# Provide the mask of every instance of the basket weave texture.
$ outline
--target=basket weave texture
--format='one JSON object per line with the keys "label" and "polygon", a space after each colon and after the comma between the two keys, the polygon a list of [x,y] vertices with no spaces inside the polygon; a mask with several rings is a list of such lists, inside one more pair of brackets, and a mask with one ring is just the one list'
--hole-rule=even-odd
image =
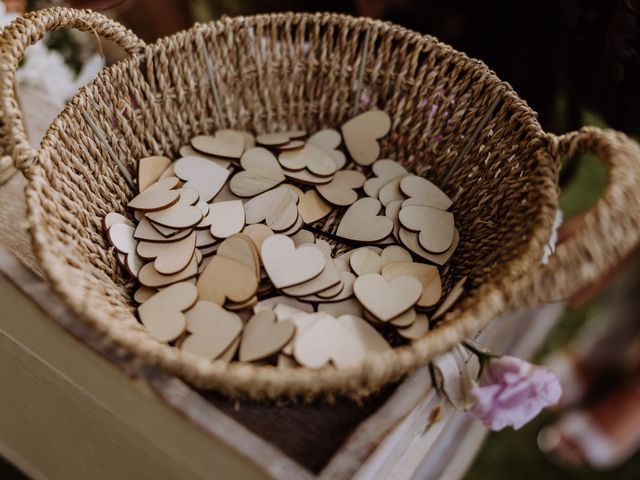
{"label": "basket weave texture", "polygon": [[[123,26],[92,12],[57,8],[30,14],[7,28],[0,40],[2,105],[16,163],[28,176],[27,200],[35,251],[50,282],[74,311],[108,338],[148,362],[178,374],[199,387],[216,389],[226,394],[256,399],[332,397],[336,395],[364,396],[407,374],[478,330],[507,308],[518,308],[565,295],[606,268],[632,248],[637,238],[638,211],[625,212],[630,192],[638,186],[637,145],[619,133],[591,129],[557,138],[542,131],[532,110],[484,65],[431,38],[388,23],[331,14],[280,14],[233,18],[197,26],[147,46]],[[373,107],[385,110],[393,120],[390,134],[381,142],[382,157],[396,159],[417,174],[427,176],[455,200],[452,208],[462,240],[442,277],[445,291],[463,276],[469,276],[465,299],[422,339],[369,358],[359,367],[342,371],[334,368],[278,370],[274,367],[206,360],[160,343],[147,334],[134,315],[130,293],[133,286],[123,275],[102,233],[101,219],[109,211],[125,212],[126,203],[134,194],[117,161],[133,176],[138,158],[153,155],[177,156],[178,149],[193,137],[225,127],[258,132],[303,128],[309,131],[339,126],[356,112]],[[121,44],[132,56],[106,70],[77,94],[52,125],[39,150],[28,148],[17,103],[10,88],[22,50],[51,30],[71,27],[94,31]],[[550,234],[558,202],[558,167],[561,154],[580,150],[596,151],[613,168],[608,191],[590,215],[592,220],[568,249],[561,247],[546,269],[537,268]],[[619,227],[613,239],[602,233],[604,221]],[[590,242],[605,239],[594,254]],[[321,228],[336,226],[334,217]]]}

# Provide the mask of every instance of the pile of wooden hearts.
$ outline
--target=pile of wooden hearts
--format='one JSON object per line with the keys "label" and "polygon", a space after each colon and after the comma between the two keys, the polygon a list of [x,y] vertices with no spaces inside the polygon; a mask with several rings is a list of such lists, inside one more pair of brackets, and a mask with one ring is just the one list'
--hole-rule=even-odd
{"label": "pile of wooden hearts", "polygon": [[[391,349],[387,339],[418,339],[429,330],[429,321],[440,317],[463,295],[464,278],[443,298],[439,268],[447,262],[458,245],[459,237],[450,208],[452,201],[429,180],[410,174],[400,163],[380,157],[379,139],[388,133],[391,121],[383,111],[371,110],[342,124],[342,132],[326,129],[309,136],[302,130],[257,135],[224,129],[211,136],[198,136],[180,150],[181,157],[175,161],[159,156],[142,158],[138,166],[138,194],[129,203],[135,222],[117,212],[106,214],[104,229],[121,265],[142,285],[134,294],[141,323],[156,339],[205,358],[273,363],[285,369],[300,365],[317,369],[330,363],[339,369],[359,364],[370,353]],[[324,231],[318,222],[333,212],[337,215],[332,231]]]}

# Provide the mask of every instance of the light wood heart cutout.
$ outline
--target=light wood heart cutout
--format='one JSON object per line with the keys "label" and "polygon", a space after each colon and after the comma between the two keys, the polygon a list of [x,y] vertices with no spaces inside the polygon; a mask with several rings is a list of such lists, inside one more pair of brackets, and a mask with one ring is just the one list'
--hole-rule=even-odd
{"label": "light wood heart cutout", "polygon": [[216,304],[206,301],[199,301],[185,314],[187,319],[186,328],[191,334],[181,343],[181,349],[212,360],[221,356],[238,337],[242,330],[242,321],[238,315],[228,311]]}
{"label": "light wood heart cutout", "polygon": [[442,210],[447,210],[453,203],[446,194],[431,182],[424,178],[414,175],[409,175],[402,178],[400,184],[400,188],[403,193],[411,199],[406,200],[407,205],[420,205],[427,206]]}
{"label": "light wood heart cutout", "polygon": [[[182,188],[180,191],[181,198],[179,202],[163,210],[148,212],[145,215],[147,219],[156,225],[162,227],[166,227],[170,229],[183,229],[195,227],[203,218],[202,211],[193,204],[197,202],[198,196],[193,190]],[[193,196],[188,195],[190,192]]]}
{"label": "light wood heart cutout", "polygon": [[278,185],[284,181],[285,177],[281,167],[276,158],[272,153],[264,148],[258,147],[246,151],[242,156],[240,163],[244,171],[238,173],[230,180],[230,188],[232,192],[240,197],[253,197]]}
{"label": "light wood heart cutout", "polygon": [[361,188],[366,181],[366,177],[360,172],[353,170],[342,170],[336,173],[332,181],[328,184],[316,186],[316,189],[324,199],[333,204],[339,206],[348,206],[356,202],[358,198],[358,194],[355,190]]}
{"label": "light wood heart cutout", "polygon": [[382,276],[388,281],[394,278],[405,275],[410,276],[416,279],[421,283],[423,291],[416,305],[419,307],[427,308],[437,304],[442,294],[442,288],[441,279],[437,268],[431,265],[420,263],[415,263],[408,261],[401,261],[399,262],[390,263],[382,268]]}
{"label": "light wood heart cutout", "polygon": [[189,236],[174,242],[148,242],[142,241],[138,243],[137,252],[142,259],[154,259],[154,265],[157,272],[166,275],[174,274],[182,270],[187,267],[195,251],[196,241],[196,233],[192,232]]}
{"label": "light wood heart cutout", "polygon": [[195,286],[189,283],[181,282],[173,285],[155,294],[140,306],[138,310],[141,321],[149,333],[161,342],[169,342],[174,340],[180,336],[184,331],[186,327],[186,319],[183,313],[194,305],[197,299],[198,292]]}
{"label": "light wood heart cutout", "polygon": [[325,266],[325,258],[321,250],[314,245],[302,245],[296,248],[295,244],[289,237],[282,235],[273,235],[264,241],[261,248],[261,258],[266,271],[270,279],[276,288],[284,288],[299,284],[309,280],[320,274]]}
{"label": "light wood heart cutout", "polygon": [[229,170],[219,165],[212,161],[199,157],[185,157],[176,161],[174,167],[175,174],[182,180],[186,182],[183,187],[196,191],[201,201],[208,202],[217,195],[225,184],[230,174]]}
{"label": "light wood heart cutout", "polygon": [[180,282],[188,280],[194,277],[198,274],[198,268],[196,255],[194,255],[186,268],[172,275],[165,275],[161,274],[156,270],[153,262],[148,263],[141,268],[138,275],[138,279],[142,285],[153,288],[159,288],[168,286]]}
{"label": "light wood heart cutout", "polygon": [[377,198],[381,189],[389,182],[399,177],[403,177],[408,174],[407,170],[401,165],[393,160],[386,159],[382,159],[375,162],[372,166],[372,171],[375,176],[367,180],[363,188],[365,193],[372,198]]}
{"label": "light wood heart cutout", "polygon": [[396,262],[412,262],[411,254],[403,248],[397,245],[392,245],[387,247],[379,254],[370,248],[364,247],[357,249],[349,258],[349,262],[352,269],[357,275],[363,275],[369,273],[380,273],[383,268],[387,265]]}
{"label": "light wood heart cutout", "polygon": [[342,142],[342,137],[338,131],[330,129],[326,129],[317,132],[308,138],[307,143],[318,147],[324,150],[328,155],[332,157],[338,170],[342,169],[346,163],[346,157],[343,152],[337,149]]}
{"label": "light wood heart cutout", "polygon": [[343,315],[337,318],[325,313],[320,312],[314,315],[315,321],[298,333],[294,341],[293,352],[295,360],[302,365],[312,368],[320,368],[331,362],[338,368],[346,368],[353,367],[361,363],[369,352],[381,352],[391,349],[384,338],[370,325],[363,319],[350,315]]}
{"label": "light wood heart cutout", "polygon": [[120,261],[122,266],[125,267],[132,276],[137,277],[142,266],[143,262],[137,253],[137,242],[134,236],[134,227],[126,223],[115,223],[108,229],[107,234],[109,241],[119,253],[122,257]]}
{"label": "light wood heart cutout", "polygon": [[228,201],[215,203],[210,206],[212,218],[210,230],[212,235],[217,238],[222,239],[226,238],[241,231],[244,227],[245,223],[245,212],[243,203],[239,200]]}
{"label": "light wood heart cutout", "polygon": [[310,190],[299,195],[299,199],[298,210],[305,224],[309,224],[314,223],[330,214],[333,210],[332,206],[322,199],[316,190]]}
{"label": "light wood heart cutout", "polygon": [[356,241],[365,242],[374,242],[385,239],[393,230],[393,222],[385,216],[378,215],[382,206],[378,200],[371,198],[362,198],[349,207],[342,218],[338,227],[336,234],[340,237]]}
{"label": "light wood heart cutout", "polygon": [[158,180],[162,174],[172,162],[169,158],[162,156],[153,156],[140,159],[138,166],[138,188],[141,193],[143,191]]}
{"label": "light wood heart cutout", "polygon": [[376,316],[379,320],[386,322],[399,315],[415,305],[422,293],[422,286],[419,281],[412,277],[406,276],[400,276],[388,281],[381,275],[376,273],[372,273],[358,277],[354,284],[354,293],[356,297],[364,307]]}
{"label": "light wood heart cutout", "polygon": [[391,123],[389,116],[385,112],[377,110],[371,110],[355,117],[343,124],[342,128],[342,132],[345,144],[349,153],[355,162],[363,166],[367,166],[372,164],[379,158],[380,152],[380,147],[377,140],[385,136],[390,131]]}
{"label": "light wood heart cutout", "polygon": [[179,179],[174,177],[169,178],[153,184],[140,193],[129,202],[128,206],[133,209],[142,212],[151,212],[161,210],[169,207],[177,203],[180,199],[180,192],[172,189],[178,184]]}
{"label": "light wood heart cutout", "polygon": [[281,152],[278,158],[281,165],[286,169],[295,171],[305,169],[309,170],[312,174],[320,176],[329,176],[335,173],[337,169],[336,161],[321,148],[311,144],[307,144],[304,148],[297,150]]}
{"label": "light wood heart cutout", "polygon": [[253,271],[249,269],[242,264],[224,257],[217,255],[211,258],[211,259],[198,279],[197,286],[200,299],[209,301],[221,306],[228,300],[232,302],[239,303],[245,302],[253,297],[256,293],[258,286],[258,279]]}
{"label": "light wood heart cutout", "polygon": [[233,130],[223,129],[216,132],[214,136],[203,135],[194,137],[190,142],[193,148],[204,153],[221,157],[230,158],[240,158],[244,151],[245,147],[245,136],[240,132]]}
{"label": "light wood heart cutout", "polygon": [[256,278],[260,277],[260,256],[256,246],[252,239],[248,235],[242,234],[234,234],[219,245],[217,255],[240,263],[255,273]]}
{"label": "light wood heart cutout", "polygon": [[294,324],[288,321],[280,321],[276,322],[276,314],[271,310],[265,310],[252,316],[245,327],[242,339],[240,346],[239,357],[241,361],[256,361],[273,355],[281,350],[293,337],[295,333],[295,328]]}
{"label": "light wood heart cutout", "polygon": [[406,228],[410,230],[419,232],[419,241],[422,247],[426,250],[433,253],[441,253],[446,251],[453,243],[455,226],[453,214],[449,212],[426,206],[406,206],[401,209],[399,215],[399,222]]}
{"label": "light wood heart cutout", "polygon": [[299,199],[298,195],[294,192],[284,187],[279,187],[254,197],[245,204],[246,224],[252,224],[264,221],[274,231],[281,232],[286,230],[296,223],[298,215],[297,203]]}

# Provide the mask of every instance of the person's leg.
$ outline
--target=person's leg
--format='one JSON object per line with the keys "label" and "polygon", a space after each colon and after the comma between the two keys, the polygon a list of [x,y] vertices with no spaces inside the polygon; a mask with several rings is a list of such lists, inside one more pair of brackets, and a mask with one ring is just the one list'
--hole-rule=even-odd
{"label": "person's leg", "polygon": [[563,397],[558,407],[562,408],[579,402],[594,384],[613,371],[624,369],[634,351],[633,346],[640,334],[640,255],[635,254],[620,270],[606,289],[606,305],[584,324],[567,346],[563,349],[550,355],[543,363],[559,375],[563,388]]}
{"label": "person's leg", "polygon": [[586,407],[566,413],[557,423],[543,429],[538,436],[539,448],[563,465],[594,469],[605,469],[613,467],[625,461],[640,448],[640,373],[626,381],[600,400]]}

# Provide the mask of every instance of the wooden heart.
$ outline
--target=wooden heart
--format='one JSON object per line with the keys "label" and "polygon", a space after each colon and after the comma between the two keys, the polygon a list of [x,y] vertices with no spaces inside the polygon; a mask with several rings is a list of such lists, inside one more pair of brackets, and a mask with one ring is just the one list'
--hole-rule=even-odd
{"label": "wooden heart", "polygon": [[397,331],[399,335],[410,340],[415,340],[420,338],[426,334],[429,330],[429,319],[425,313],[417,313],[414,321],[409,327],[403,328],[398,328]]}
{"label": "wooden heart", "polygon": [[318,312],[324,312],[336,317],[343,315],[353,315],[361,318],[363,314],[363,308],[357,299],[352,297],[339,302],[323,303],[318,304],[317,308]]}
{"label": "wooden heart", "polygon": [[[151,212],[168,208],[177,203],[180,199],[180,192],[172,189],[177,185],[179,179],[173,177],[169,177],[148,187],[131,200],[128,204],[129,207],[140,212]],[[174,185],[168,188],[164,188],[170,185]]]}
{"label": "wooden heart", "polygon": [[190,235],[193,230],[191,229],[187,229],[179,230],[176,234],[169,237],[164,236],[158,231],[158,227],[152,224],[148,219],[143,217],[135,228],[134,237],[135,238],[140,241],[159,242],[174,242]]}
{"label": "wooden heart", "polygon": [[419,241],[422,247],[426,250],[433,253],[441,253],[447,250],[453,244],[455,226],[453,214],[450,212],[426,206],[416,206],[412,205],[401,208],[399,215],[399,222],[407,229],[419,232]]}
{"label": "wooden heart", "polygon": [[447,263],[455,251],[459,243],[460,239],[459,234],[457,229],[454,230],[454,236],[452,244],[444,253],[437,254],[426,251],[421,245],[418,239],[418,233],[407,230],[403,228],[400,228],[398,234],[399,241],[408,249],[422,258],[441,266]]}
{"label": "wooden heart", "polygon": [[391,347],[382,335],[373,327],[369,323],[357,316],[346,314],[338,316],[336,320],[352,334],[356,342],[363,346],[366,354],[373,353],[380,353],[391,350]]}
{"label": "wooden heart", "polygon": [[180,148],[179,153],[181,157],[201,157],[208,160],[213,162],[224,168],[229,168],[231,161],[222,157],[218,157],[201,152],[196,150],[189,145],[186,145]]}
{"label": "wooden heart", "polygon": [[358,276],[370,273],[380,273],[383,268],[387,265],[394,262],[411,262],[412,258],[410,253],[402,247],[396,245],[392,245],[387,247],[379,254],[367,247],[360,248],[353,252],[349,258],[349,262],[352,269]]}
{"label": "wooden heart", "polygon": [[376,161],[380,154],[380,147],[377,140],[385,136],[390,131],[391,123],[389,116],[385,112],[378,110],[370,110],[351,119],[342,125],[342,133],[347,150],[355,162],[362,166],[366,166],[370,165]]}
{"label": "wooden heart", "polygon": [[316,175],[312,173],[306,169],[295,171],[293,170],[283,169],[284,174],[287,178],[295,181],[295,182],[307,185],[317,185],[329,183],[332,179],[332,175],[326,176],[322,176]]}
{"label": "wooden heart", "polygon": [[192,138],[191,143],[193,148],[201,152],[221,157],[239,159],[243,153],[245,148],[245,137],[242,132],[227,129],[217,130],[214,136],[203,135]]}
{"label": "wooden heart", "polygon": [[241,200],[241,198],[237,196],[230,190],[230,185],[228,181],[222,188],[218,194],[213,198],[213,203],[224,201],[235,200]]}
{"label": "wooden heart", "polygon": [[399,187],[402,177],[398,177],[386,183],[380,190],[378,197],[383,206],[387,206],[396,201],[400,201],[405,199],[405,195],[403,194]]}
{"label": "wooden heart", "polygon": [[279,352],[293,337],[295,333],[295,328],[294,324],[288,321],[280,321],[276,322],[276,314],[271,310],[265,310],[252,316],[245,326],[240,346],[239,357],[240,361],[254,361],[266,358]]}
{"label": "wooden heart", "polygon": [[382,275],[375,273],[371,273],[359,277],[355,280],[354,287],[354,293],[356,297],[364,307],[376,316],[379,320],[386,322],[414,306],[422,294],[422,286],[420,282],[413,277],[405,276],[399,276],[387,282]]}
{"label": "wooden heart", "polygon": [[[179,229],[166,227],[150,222],[151,226],[170,242],[174,238],[172,237],[179,236],[180,232],[184,231],[184,229]],[[140,220],[141,221],[147,219],[145,217]]]}
{"label": "wooden heart", "polygon": [[314,145],[324,150],[328,155],[332,157],[336,165],[337,170],[342,169],[346,163],[346,158],[343,152],[337,149],[343,140],[340,133],[335,130],[329,129],[325,129],[317,132],[308,138],[307,143],[308,144]]}
{"label": "wooden heart", "polygon": [[172,242],[150,242],[142,241],[138,243],[136,251],[140,257],[147,260],[154,259],[154,265],[157,272],[161,274],[168,275],[177,273],[187,267],[191,259],[195,252],[196,242],[196,233],[192,232],[188,237]]}
{"label": "wooden heart", "polygon": [[190,189],[182,188],[180,191],[181,198],[179,202],[165,209],[156,211],[148,212],[145,215],[147,219],[156,225],[173,229],[183,229],[195,227],[201,221],[203,217],[201,210],[193,205],[197,202],[197,193]]}
{"label": "wooden heart", "polygon": [[121,214],[114,212],[110,212],[105,215],[103,222],[103,231],[106,233],[111,226],[117,223],[123,223],[133,227],[135,226],[128,218]]}
{"label": "wooden heart", "polygon": [[180,336],[184,331],[186,327],[186,319],[183,313],[194,305],[197,299],[198,292],[195,286],[189,283],[181,282],[173,285],[159,292],[152,296],[137,309],[142,323],[148,332],[158,340],[162,342],[169,342],[174,340]]}
{"label": "wooden heart", "polygon": [[416,309],[410,309],[405,312],[394,318],[389,321],[390,324],[400,328],[407,328],[415,322],[417,315]]}
{"label": "wooden heart", "polygon": [[298,150],[304,148],[305,144],[305,140],[291,140],[285,144],[275,146],[275,148],[279,151],[287,151]]}
{"label": "wooden heart", "polygon": [[218,256],[224,257],[242,264],[247,268],[255,273],[256,278],[260,277],[261,272],[260,267],[260,257],[259,252],[252,239],[248,236],[244,234],[234,234],[221,243],[217,252]]}
{"label": "wooden heart", "polygon": [[112,246],[121,254],[120,263],[133,276],[137,278],[144,263],[137,253],[136,249],[138,243],[134,237],[134,227],[126,223],[114,223],[107,231],[107,237]]}
{"label": "wooden heart", "polygon": [[402,202],[399,200],[390,202],[385,208],[385,216],[392,220],[393,224],[393,235],[395,239],[399,242],[399,231],[401,227],[400,223],[398,218],[401,207]]}
{"label": "wooden heart", "polygon": [[238,315],[228,311],[212,302],[204,301],[199,301],[185,314],[187,322],[185,327],[191,334],[184,339],[180,348],[185,351],[213,360],[223,355],[239,336],[243,327],[242,321]]}
{"label": "wooden heart", "polygon": [[364,360],[366,353],[364,346],[355,339],[355,335],[351,334],[347,327],[341,324],[337,319],[326,313],[315,313],[311,324],[297,333],[293,346],[293,354],[296,361],[302,365],[311,368],[320,368],[332,362],[337,368],[346,368],[356,366]]}
{"label": "wooden heart", "polygon": [[212,218],[210,230],[213,236],[220,239],[227,238],[232,235],[241,231],[245,225],[245,212],[243,203],[239,200],[232,200],[223,202],[213,203],[210,207]]}
{"label": "wooden heart", "polygon": [[256,304],[253,308],[254,313],[258,313],[264,310],[274,310],[278,304],[284,304],[293,308],[309,313],[313,313],[314,311],[313,306],[309,304],[298,301],[300,300],[285,296],[275,296],[273,297],[265,298]]}
{"label": "wooden heart", "polygon": [[256,251],[259,252],[262,244],[266,238],[267,238],[275,234],[268,226],[262,224],[253,224],[245,227],[241,232],[251,238],[256,248]]}
{"label": "wooden heart", "polygon": [[349,206],[358,200],[358,195],[355,190],[362,187],[367,178],[360,172],[353,170],[341,170],[336,173],[332,181],[328,184],[316,186],[316,189],[324,199],[337,206]]}
{"label": "wooden heart", "polygon": [[316,190],[310,190],[299,196],[298,211],[305,224],[312,224],[330,214],[333,210],[332,206],[323,200]]}
{"label": "wooden heart", "polygon": [[137,244],[138,243],[134,237],[134,227],[125,223],[114,223],[107,231],[107,236],[110,243],[118,252],[125,254],[135,253]]}
{"label": "wooden heart", "polygon": [[278,157],[278,160],[283,167],[289,170],[296,171],[306,169],[314,175],[323,176],[329,176],[335,173],[337,169],[336,163],[331,156],[326,153],[323,149],[312,144],[307,144],[301,149],[281,152]]}
{"label": "wooden heart", "polygon": [[406,196],[410,197],[408,205],[420,205],[427,206],[442,210],[448,210],[452,203],[449,197],[430,181],[422,177],[414,175],[409,175],[402,178],[400,185],[400,189]]}
{"label": "wooden heart", "polygon": [[396,277],[405,275],[410,276],[418,280],[422,286],[422,295],[418,300],[416,306],[424,308],[431,307],[439,301],[442,294],[442,290],[441,279],[437,267],[421,263],[416,263],[408,261],[401,261],[390,263],[382,268],[382,276],[387,280],[391,280]]}
{"label": "wooden heart", "polygon": [[165,275],[161,274],[156,270],[153,262],[145,264],[139,271],[138,278],[142,285],[153,288],[159,288],[168,286],[180,282],[188,280],[194,277],[198,274],[198,267],[196,255],[194,255],[186,268],[177,273],[170,275]]}
{"label": "wooden heart", "polygon": [[272,153],[264,148],[258,147],[246,151],[242,156],[240,163],[244,170],[236,174],[230,181],[230,188],[232,192],[240,197],[252,197],[271,189],[284,181],[285,177],[281,167],[276,158]]}
{"label": "wooden heart", "polygon": [[292,140],[302,138],[306,135],[306,131],[302,130],[289,130],[291,131],[286,131],[269,133],[261,134],[257,136],[255,140],[259,144],[267,146],[278,146],[286,144]]}
{"label": "wooden heart", "polygon": [[379,216],[381,205],[378,200],[370,198],[362,198],[350,206],[343,216],[336,232],[339,237],[361,242],[373,242],[381,240],[387,237],[391,232],[393,228],[393,222],[385,216]]}
{"label": "wooden heart", "polygon": [[324,268],[326,263],[325,258],[321,250],[314,245],[302,245],[296,248],[294,242],[288,237],[284,235],[273,235],[264,241],[260,252],[264,267],[271,281],[276,288],[284,288],[299,284],[309,280],[320,274]]}
{"label": "wooden heart", "polygon": [[[341,271],[342,279],[342,288],[338,294],[339,295],[332,296],[328,298],[317,295],[319,294],[302,297],[299,299],[305,302],[329,303],[341,302],[352,297],[354,292],[353,287],[356,277],[354,274],[349,271]],[[336,266],[339,263],[335,260]]]}
{"label": "wooden heart", "polygon": [[264,221],[274,231],[281,232],[286,230],[293,226],[298,218],[298,214],[297,203],[299,199],[297,194],[286,188],[281,186],[263,193],[253,198],[245,203],[245,220],[247,224],[252,224]]}
{"label": "wooden heart", "polygon": [[237,303],[245,302],[253,297],[256,293],[258,286],[258,280],[254,271],[250,270],[242,264],[233,260],[217,255],[216,254],[209,262],[198,279],[197,285],[200,299],[210,301],[222,306],[227,299],[232,302]]}
{"label": "wooden heart", "polygon": [[[305,282],[282,289],[283,293],[295,297],[307,296],[322,292],[342,282],[342,277],[341,272],[337,269],[331,256],[331,250],[324,250],[316,245],[322,252],[325,258],[325,265],[320,274]],[[338,289],[336,296],[340,291]]]}
{"label": "wooden heart", "polygon": [[301,230],[291,237],[297,247],[298,246],[306,243],[311,244],[315,244],[315,237],[311,231],[305,230]]}
{"label": "wooden heart", "polygon": [[176,161],[174,167],[175,174],[182,180],[186,182],[183,187],[196,191],[201,201],[208,202],[217,195],[225,184],[230,174],[229,170],[209,160],[199,157],[185,157]]}
{"label": "wooden heart", "polygon": [[195,230],[196,238],[196,248],[207,248],[217,244],[219,240],[213,236],[209,230]]}
{"label": "wooden heart", "polygon": [[138,163],[138,188],[140,192],[144,191],[147,187],[156,182],[172,162],[169,158],[162,156],[153,156],[140,159]]}
{"label": "wooden heart", "polygon": [[335,318],[327,314],[318,313],[314,315],[320,317],[295,336],[293,351],[294,357],[299,364],[312,368],[320,368],[330,362],[339,368],[347,368],[355,366],[362,362],[368,353],[387,351],[391,348],[384,338],[370,325],[364,320],[358,317],[350,315],[345,315]]}
{"label": "wooden heart", "polygon": [[145,302],[158,292],[157,289],[141,286],[133,293],[133,298],[136,303],[141,304]]}
{"label": "wooden heart", "polygon": [[382,159],[375,162],[372,166],[372,171],[375,176],[366,181],[363,187],[365,194],[373,198],[377,198],[381,189],[389,182],[399,177],[407,176],[408,172],[402,165],[395,161],[387,159]]}

